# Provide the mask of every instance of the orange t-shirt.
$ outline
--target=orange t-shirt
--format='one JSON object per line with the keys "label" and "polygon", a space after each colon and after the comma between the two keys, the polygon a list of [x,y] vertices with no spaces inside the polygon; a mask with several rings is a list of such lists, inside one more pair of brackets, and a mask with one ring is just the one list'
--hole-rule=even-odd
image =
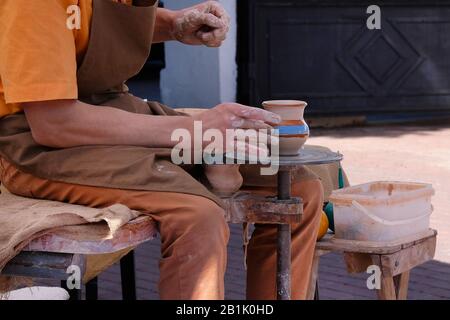
{"label": "orange t-shirt", "polygon": [[[20,104],[24,102],[43,101],[62,99],[77,99],[77,62],[81,61],[87,49],[90,31],[90,24],[92,16],[92,0],[0,0],[0,117],[22,111]],[[67,10],[72,5],[78,5],[80,14],[80,29],[68,29],[67,24],[68,19],[72,16],[74,11]],[[131,4],[132,0],[110,0],[127,4]]]}

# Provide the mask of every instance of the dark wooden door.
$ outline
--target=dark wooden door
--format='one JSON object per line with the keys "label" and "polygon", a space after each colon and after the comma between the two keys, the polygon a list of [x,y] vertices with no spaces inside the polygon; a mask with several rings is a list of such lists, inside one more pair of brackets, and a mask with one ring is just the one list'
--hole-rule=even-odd
{"label": "dark wooden door", "polygon": [[239,44],[238,53],[239,75],[239,101],[258,106],[265,99],[301,99],[309,101],[309,115],[354,114],[450,110],[450,1],[375,1],[381,8],[381,30],[368,30],[366,23],[368,16],[366,9],[374,1],[351,1],[250,0],[238,2]]}

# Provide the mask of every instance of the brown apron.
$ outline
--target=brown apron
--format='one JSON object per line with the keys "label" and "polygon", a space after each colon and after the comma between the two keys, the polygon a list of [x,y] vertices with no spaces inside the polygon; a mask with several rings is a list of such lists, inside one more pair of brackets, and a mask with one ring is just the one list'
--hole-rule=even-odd
{"label": "brown apron", "polygon": [[[131,146],[88,146],[60,149],[49,148],[39,145],[33,140],[29,126],[23,113],[6,116],[0,120],[0,155],[23,171],[40,178],[74,184],[133,190],[162,191],[182,193],[203,196],[220,203],[219,199],[211,193],[184,169],[170,162],[170,149],[161,149]],[[125,81],[137,74],[141,70],[149,55],[152,42],[157,4],[157,0],[145,0],[135,1],[133,6],[128,6],[108,0],[93,0],[93,13],[91,31],[88,49],[77,73],[79,100],[101,107],[105,105],[136,113],[162,116],[181,115],[176,111],[156,102],[147,102],[129,93]]]}

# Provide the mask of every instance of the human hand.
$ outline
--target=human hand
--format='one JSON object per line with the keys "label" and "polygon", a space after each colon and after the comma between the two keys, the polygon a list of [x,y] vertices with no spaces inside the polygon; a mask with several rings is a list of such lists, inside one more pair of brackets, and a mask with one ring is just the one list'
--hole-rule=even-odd
{"label": "human hand", "polygon": [[[203,130],[214,129],[218,130],[222,134],[224,145],[224,150],[238,152],[239,154],[258,155],[265,158],[268,155],[267,144],[278,143],[277,138],[270,135],[271,124],[277,124],[281,122],[280,116],[271,112],[261,109],[242,105],[235,103],[224,103],[193,117],[195,121],[201,121]],[[249,132],[244,130],[240,133],[235,132],[233,141],[228,141],[229,136],[226,131],[230,129],[252,129],[257,131],[261,129],[266,129],[266,132],[256,132],[257,141],[252,142],[250,138],[246,138]]]}
{"label": "human hand", "polygon": [[183,43],[191,45],[204,45],[210,47],[219,47],[225,39],[230,25],[230,18],[229,16],[221,4],[216,1],[208,1],[189,8],[175,12],[175,16],[173,19],[172,34],[175,39]]}

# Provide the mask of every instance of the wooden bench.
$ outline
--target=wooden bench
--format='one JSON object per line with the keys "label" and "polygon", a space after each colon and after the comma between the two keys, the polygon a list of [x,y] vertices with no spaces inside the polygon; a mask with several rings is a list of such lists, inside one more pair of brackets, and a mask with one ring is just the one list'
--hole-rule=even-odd
{"label": "wooden bench", "polygon": [[327,235],[321,240],[317,242],[313,264],[313,269],[308,292],[308,299],[313,299],[317,292],[316,287],[319,275],[318,271],[320,257],[331,252],[338,252],[343,253],[348,273],[359,273],[366,272],[368,267],[372,265],[377,266],[381,272],[381,287],[377,292],[379,300],[403,300],[407,299],[409,276],[412,269],[424,263],[433,259],[435,253],[437,234],[436,230],[431,229],[423,233],[399,240],[390,242],[380,242],[358,241],[337,239],[331,235]]}
{"label": "wooden bench", "polygon": [[[82,278],[86,271],[86,261],[88,255],[108,254],[132,249],[139,245],[156,237],[157,231],[152,219],[148,217],[141,216],[120,228],[112,238],[107,238],[108,227],[101,228],[85,225],[63,228],[64,232],[56,232],[47,234],[34,240],[22,250],[22,252],[8,263],[2,272],[3,275],[28,277],[33,278],[61,280],[61,284],[64,288],[68,277],[67,269],[71,266],[76,266],[80,268]],[[136,300],[134,269],[134,257],[132,252],[121,259],[122,294],[124,300]],[[97,278],[86,284],[86,300],[97,300]],[[73,301],[81,298],[81,290],[68,290]]]}

